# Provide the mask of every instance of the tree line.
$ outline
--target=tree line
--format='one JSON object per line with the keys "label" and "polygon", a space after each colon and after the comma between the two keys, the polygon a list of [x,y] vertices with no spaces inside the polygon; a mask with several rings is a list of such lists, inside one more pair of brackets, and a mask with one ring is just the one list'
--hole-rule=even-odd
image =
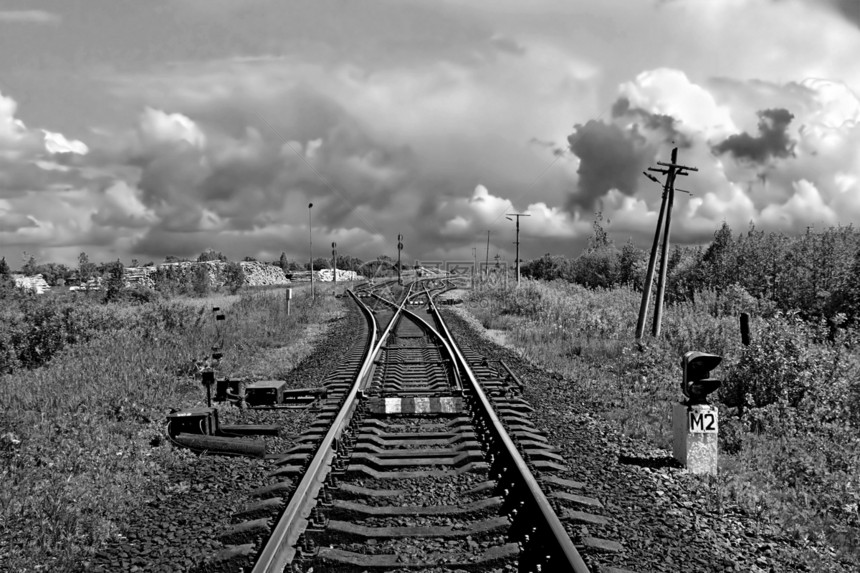
{"label": "tree line", "polygon": [[[832,227],[817,232],[810,228],[798,236],[760,230],[752,222],[746,232],[735,234],[725,221],[708,246],[672,246],[667,263],[666,299],[670,302],[692,300],[698,292],[709,290],[721,293],[729,289],[741,289],[753,297],[771,302],[781,310],[798,310],[803,318],[836,318],[840,315],[853,322],[860,320],[860,233],[851,226]],[[642,291],[649,254],[629,241],[619,250],[607,235],[598,216],[587,249],[577,258],[547,255],[523,264],[522,276],[547,280],[562,279],[592,288],[608,288],[624,285]]]}

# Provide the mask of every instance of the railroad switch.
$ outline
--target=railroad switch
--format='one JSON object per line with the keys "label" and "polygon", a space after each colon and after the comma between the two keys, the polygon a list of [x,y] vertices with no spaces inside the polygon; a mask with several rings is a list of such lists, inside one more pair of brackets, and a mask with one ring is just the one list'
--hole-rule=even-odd
{"label": "railroad switch", "polygon": [[281,394],[280,403],[295,406],[306,406],[315,403],[319,403],[327,398],[328,390],[324,388],[302,388],[282,389]]}
{"label": "railroad switch", "polygon": [[211,435],[217,435],[220,430],[216,408],[197,408],[168,414],[168,434],[172,439],[181,433]]}
{"label": "railroad switch", "polygon": [[251,406],[280,404],[283,399],[284,388],[287,382],[280,380],[271,380],[267,381],[261,381],[255,382],[246,386],[245,397],[247,404]]}

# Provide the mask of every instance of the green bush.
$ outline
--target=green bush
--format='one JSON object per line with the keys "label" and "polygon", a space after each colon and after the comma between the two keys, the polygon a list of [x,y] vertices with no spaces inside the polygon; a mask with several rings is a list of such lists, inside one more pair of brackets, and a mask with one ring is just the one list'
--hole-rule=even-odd
{"label": "green bush", "polygon": [[[42,296],[30,295],[20,296],[0,309],[0,321],[5,326],[0,331],[0,373],[11,373],[20,368],[31,369],[43,366],[64,348],[91,340],[101,334],[123,330],[142,329],[144,333],[167,331],[184,332],[184,329],[199,326],[201,318],[193,308],[174,302],[159,301],[156,292],[146,289],[124,289],[111,304],[100,304],[91,298],[74,295],[66,297],[51,295]],[[128,305],[118,304],[126,300],[140,306],[140,312],[130,312]]]}
{"label": "green bush", "polygon": [[211,291],[210,275],[208,265],[199,264],[195,266],[193,271],[192,288],[193,294],[200,297],[206,297]]}
{"label": "green bush", "polygon": [[229,262],[224,269],[224,277],[225,281],[224,286],[231,294],[236,294],[244,284],[245,280],[245,273],[242,265],[237,262]]}
{"label": "green bush", "polygon": [[113,308],[100,305],[86,298],[76,297],[67,298],[29,295],[17,298],[0,311],[0,319],[5,327],[0,335],[0,373],[12,372],[17,368],[36,368],[46,363],[59,351],[66,346],[89,340],[103,332],[115,330],[122,327],[122,319]]}
{"label": "green bush", "polygon": [[816,325],[805,322],[794,312],[759,322],[750,345],[742,349],[736,365],[729,371],[719,396],[726,405],[738,408],[741,416],[747,411],[755,416],[755,428],[760,429],[769,419],[765,412],[754,414],[755,410],[778,404],[793,409],[800,418],[801,423],[807,420],[826,422],[837,418],[847,423],[851,423],[853,414],[849,401],[857,392],[857,380],[860,373],[856,351],[856,334],[851,331],[842,331],[835,341],[828,340],[828,328],[823,324]]}

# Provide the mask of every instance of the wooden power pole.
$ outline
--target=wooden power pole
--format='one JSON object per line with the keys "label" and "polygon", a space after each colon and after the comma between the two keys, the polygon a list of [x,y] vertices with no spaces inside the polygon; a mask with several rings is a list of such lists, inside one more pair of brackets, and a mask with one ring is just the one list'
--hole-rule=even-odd
{"label": "wooden power pole", "polygon": [[398,244],[397,242],[398,260],[397,266],[398,268],[398,284],[402,286],[403,282],[402,281],[402,276],[401,253],[404,246],[402,242],[404,238],[402,234],[398,234],[397,236]]}
{"label": "wooden power pole", "polygon": [[520,217],[525,216],[531,216],[527,213],[515,213],[513,214],[508,214],[507,219],[513,221],[512,217],[516,217],[516,239],[515,243],[516,247],[515,261],[516,265],[516,285],[519,286],[520,282],[520,270],[519,247],[520,243],[519,238],[520,221]]}
{"label": "wooden power pole", "polygon": [[336,246],[337,246],[336,242],[331,242],[332,250],[332,261],[333,279],[333,283],[336,288],[337,282],[337,255]]}
{"label": "wooden power pole", "polygon": [[490,229],[487,232],[487,244],[486,248],[485,269],[485,281],[489,275],[489,267],[488,263],[489,259],[490,235]]}
{"label": "wooden power pole", "polygon": [[[642,296],[636,331],[636,339],[642,339],[650,298],[654,275],[654,270],[661,229],[663,232],[660,266],[652,334],[657,338],[660,334],[667,268],[668,248],[670,238],[671,214],[675,191],[674,184],[676,176],[688,176],[687,171],[699,171],[695,168],[677,164],[678,147],[672,149],[671,163],[657,162],[657,164],[665,167],[665,169],[653,168],[649,167],[648,170],[666,175],[658,220],[651,251]],[[658,183],[656,178],[647,173],[643,173],[650,179]],[[665,215],[665,228],[663,223]]]}

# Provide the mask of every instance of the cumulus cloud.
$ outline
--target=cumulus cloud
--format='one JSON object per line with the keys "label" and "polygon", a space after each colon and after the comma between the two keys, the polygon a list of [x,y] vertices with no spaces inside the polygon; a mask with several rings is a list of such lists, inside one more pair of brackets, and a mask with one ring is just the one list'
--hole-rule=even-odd
{"label": "cumulus cloud", "polygon": [[[819,78],[781,84],[757,81],[720,80],[708,86],[688,84],[675,95],[651,85],[654,77],[670,78],[677,86],[682,76],[669,70],[639,73],[636,81],[622,84],[621,96],[613,106],[613,121],[646,137],[650,125],[670,138],[679,131],[687,138],[680,162],[700,169],[677,182],[678,186],[694,191],[692,197],[676,193],[673,238],[683,243],[708,241],[714,228],[724,220],[737,229],[753,221],[765,229],[792,233],[810,224],[845,224],[860,220],[860,155],[855,151],[860,148],[860,99],[843,83]],[[613,221],[610,231],[644,238],[653,233],[660,196],[658,188],[645,185],[629,194],[612,188],[601,199],[604,215]],[[725,133],[734,126],[734,118],[745,119],[743,111],[754,118],[756,106],[769,100],[785,105],[758,111],[758,132]],[[684,119],[690,94],[709,110],[712,120],[697,122]],[[654,159],[668,160],[665,146]],[[640,97],[648,92],[653,99]],[[726,161],[730,156],[741,161]],[[773,161],[790,157],[791,161]]]}
{"label": "cumulus cloud", "polygon": [[[848,89],[827,81],[714,80],[649,63],[614,76],[563,43],[507,25],[478,35],[483,49],[467,59],[424,58],[410,66],[367,64],[359,59],[321,64],[291,56],[183,64],[116,81],[114,95],[143,112],[129,119],[126,130],[88,137],[85,144],[51,132],[28,129],[16,116],[14,100],[0,97],[0,154],[18,154],[15,166],[0,163],[0,184],[14,214],[32,217],[23,238],[54,246],[93,245],[136,256],[193,255],[210,246],[232,255],[305,257],[308,233],[308,202],[313,202],[314,245],[337,241],[341,252],[367,258],[393,251],[394,235],[405,233],[408,256],[469,256],[472,243],[483,244],[490,229],[492,250],[512,255],[513,223],[504,220],[505,212],[528,211],[532,216],[521,221],[525,258],[549,251],[574,255],[589,232],[593,209],[602,208],[611,233],[632,235],[645,245],[651,240],[661,191],[640,174],[645,168],[667,158],[672,145],[682,148],[681,162],[700,169],[678,183],[696,194],[676,196],[673,241],[706,242],[723,219],[743,228],[751,219],[781,230],[815,216],[827,222],[859,216],[857,184],[860,169],[857,101]],[[722,27],[739,7],[707,7]],[[792,161],[770,161],[791,151]]]}
{"label": "cumulus cloud", "polygon": [[[441,257],[450,251],[455,251],[458,245],[474,243],[480,235],[482,244],[486,235],[485,229],[497,228],[501,222],[507,229],[500,231],[505,234],[514,232],[514,223],[505,219],[507,214],[520,212],[527,213],[529,217],[520,218],[521,238],[526,237],[560,247],[565,240],[578,239],[587,236],[591,229],[590,222],[582,220],[578,214],[573,215],[562,207],[548,205],[544,202],[529,203],[523,211],[519,211],[510,200],[497,196],[490,192],[486,186],[478,184],[469,198],[461,198],[444,203],[440,209],[439,216],[445,221],[439,232],[440,236],[435,240],[441,243],[437,251]],[[503,253],[511,254],[512,250],[508,241],[504,239],[500,241],[497,230],[492,236],[494,249],[499,250]]]}
{"label": "cumulus cloud", "polygon": [[719,104],[708,90],[690,80],[685,73],[679,70],[666,68],[659,68],[639,73],[633,81],[623,83],[619,89],[619,95],[627,102],[628,107],[647,112],[654,115],[673,118],[672,128],[691,136],[700,136],[708,140],[738,131],[732,119],[729,109]]}
{"label": "cumulus cloud", "polygon": [[768,109],[757,112],[759,119],[758,127],[759,135],[753,136],[746,132],[730,136],[713,147],[715,153],[719,154],[728,153],[738,159],[746,160],[758,163],[763,163],[772,158],[783,158],[792,156],[795,143],[788,134],[788,127],[794,117],[792,113],[785,109]]}
{"label": "cumulus cloud", "polygon": [[[66,138],[63,134],[39,129],[30,129],[20,118],[16,117],[18,104],[11,97],[0,94],[0,199],[10,199],[45,190],[61,190],[84,184],[90,176],[66,164],[74,163],[74,157],[87,153],[88,148],[83,142]],[[14,218],[15,224],[25,224],[30,214],[18,212]],[[7,215],[5,229],[10,230],[10,219]]]}
{"label": "cumulus cloud", "polygon": [[92,214],[93,223],[100,226],[125,229],[132,228],[143,228],[148,227],[156,221],[156,215],[141,202],[139,191],[124,181],[116,181],[105,189],[101,198],[101,204],[96,212]]}
{"label": "cumulus cloud", "polygon": [[6,146],[18,142],[25,136],[27,129],[23,121],[15,117],[17,108],[17,102],[10,97],[4,95],[0,91],[0,145]]}
{"label": "cumulus cloud", "polygon": [[632,107],[629,100],[622,96],[612,106],[612,117],[617,120],[628,120],[628,128],[635,124],[647,131],[653,132],[659,142],[673,145],[682,148],[689,148],[692,144],[691,136],[678,130],[678,120],[670,115],[652,113],[644,109]]}
{"label": "cumulus cloud", "polygon": [[52,132],[45,130],[41,130],[44,135],[44,145],[46,150],[52,154],[57,154],[70,153],[80,155],[84,155],[88,153],[89,149],[87,145],[81,141],[77,140],[69,140],[63,134]]}
{"label": "cumulus cloud", "polygon": [[574,132],[568,138],[571,151],[579,158],[577,193],[570,196],[569,205],[572,211],[580,207],[590,209],[596,205],[599,199],[611,189],[616,189],[631,196],[636,190],[641,173],[653,157],[653,150],[635,129],[625,130],[616,125],[592,120],[583,125],[577,125]]}
{"label": "cumulus cloud", "polygon": [[798,230],[808,223],[820,223],[826,226],[835,225],[840,221],[832,207],[827,204],[822,194],[812,182],[802,179],[792,184],[793,194],[785,203],[769,205],[763,209],[760,215],[760,220],[764,226],[777,230],[790,232]]}
{"label": "cumulus cloud", "polygon": [[13,23],[28,23],[51,24],[59,23],[61,19],[59,15],[42,10],[2,10],[0,13],[0,23],[4,22]]}
{"label": "cumulus cloud", "polygon": [[141,147],[146,148],[153,146],[182,144],[186,144],[199,149],[205,147],[206,139],[200,128],[188,117],[179,113],[167,113],[161,110],[147,107],[141,115],[137,127],[138,142]]}
{"label": "cumulus cloud", "polygon": [[843,82],[820,78],[807,78],[799,83],[808,90],[808,92],[813,101],[808,117],[808,122],[815,127],[833,130],[855,128],[860,122],[860,97],[847,85]]}
{"label": "cumulus cloud", "polygon": [[[243,132],[237,131],[232,107],[223,107],[223,114],[205,113],[198,116],[148,107],[120,140],[109,160],[135,167],[139,171],[133,185],[110,187],[104,194],[102,206],[92,219],[96,225],[141,228],[142,235],[134,248],[148,253],[160,245],[169,245],[179,233],[198,237],[200,242],[224,233],[236,233],[242,242],[231,245],[234,251],[241,245],[258,242],[253,237],[286,223],[306,234],[308,199],[314,201],[313,219],[316,228],[333,237],[344,227],[362,227],[377,236],[384,208],[389,207],[414,162],[408,148],[392,146],[371,136],[340,108],[333,105],[324,97],[310,98],[306,89],[292,93],[307,103],[316,102],[303,110],[301,129],[256,118],[256,126],[246,125]],[[281,103],[290,108],[288,97]]]}
{"label": "cumulus cloud", "polygon": [[[571,157],[554,157],[551,142],[535,137],[522,140],[530,155],[505,147],[501,137],[447,140],[447,127],[436,138],[433,128],[411,125],[420,137],[410,138],[384,119],[373,124],[367,101],[352,107],[346,99],[368,97],[352,86],[338,99],[325,85],[289,87],[278,98],[281,115],[266,113],[264,122],[232,104],[184,105],[183,112],[146,109],[113,159],[139,168],[137,181],[103,194],[97,212],[89,218],[94,227],[126,226],[132,252],[153,257],[165,252],[190,256],[209,246],[275,251],[263,238],[276,239],[289,252],[307,239],[307,202],[312,199],[315,243],[326,244],[332,239],[364,258],[391,251],[390,237],[401,231],[407,236],[405,256],[468,257],[468,244],[483,243],[485,229],[492,229],[491,250],[512,257],[513,224],[504,220],[504,213],[527,210],[532,216],[521,221],[524,251],[571,253],[589,235],[592,209],[602,208],[612,234],[635,236],[643,245],[650,241],[659,207],[660,189],[642,178],[642,170],[667,156],[672,144],[682,148],[681,162],[701,169],[678,182],[695,196],[676,195],[673,240],[684,243],[706,242],[723,220],[740,229],[753,219],[766,228],[783,229],[807,220],[833,221],[833,213],[852,213],[851,194],[837,191],[855,185],[859,168],[849,162],[853,108],[849,94],[826,83],[767,85],[771,92],[785,91],[785,107],[761,111],[759,135],[739,134],[734,118],[756,117],[750,93],[763,87],[749,82],[715,88],[696,84],[680,72],[663,68],[644,72],[620,86],[608,120],[579,123],[568,139]],[[785,156],[796,140],[797,159],[768,166],[766,189],[750,185],[746,167],[724,159],[729,156],[761,160]],[[843,167],[839,181],[814,162],[828,144],[827,155]],[[479,143],[492,160],[482,170],[469,143]],[[517,166],[527,159],[535,168],[527,178]],[[374,97],[396,106],[389,92]],[[413,87],[390,88],[420,97]],[[354,229],[348,242],[344,242],[344,229]],[[266,99],[256,109],[274,109]],[[728,100],[726,93],[747,94]],[[373,90],[385,89],[373,78]]]}
{"label": "cumulus cloud", "polygon": [[[197,147],[159,143],[129,145],[114,159],[141,169],[137,184],[142,202],[158,217],[149,234],[196,232],[206,224],[225,232],[238,229],[253,234],[284,222],[306,226],[308,201],[314,201],[313,223],[329,237],[344,227],[361,227],[376,235],[395,234],[408,228],[412,245],[430,245],[444,239],[440,218],[446,216],[439,205],[468,197],[478,179],[501,190],[501,196],[530,201],[535,193],[553,206],[576,181],[568,159],[554,157],[528,143],[535,127],[516,116],[505,116],[500,100],[519,100],[520,94],[509,95],[509,82],[447,63],[397,73],[386,71],[369,75],[352,67],[325,71],[306,66],[283,78],[283,70],[291,62],[254,62],[262,69],[244,68],[234,76],[213,78],[205,83],[232,86],[226,94],[198,100],[196,81],[160,113],[184,115],[186,128],[202,131],[206,144]],[[560,132],[564,125],[546,115],[545,124]],[[567,90],[560,84],[552,97],[567,101]],[[560,54],[542,51],[541,58],[557,58]],[[561,76],[567,82],[577,70],[571,69]],[[377,252],[357,252],[358,256],[377,256]],[[130,139],[141,143],[143,137],[128,135]],[[147,94],[151,88],[138,83]]]}

